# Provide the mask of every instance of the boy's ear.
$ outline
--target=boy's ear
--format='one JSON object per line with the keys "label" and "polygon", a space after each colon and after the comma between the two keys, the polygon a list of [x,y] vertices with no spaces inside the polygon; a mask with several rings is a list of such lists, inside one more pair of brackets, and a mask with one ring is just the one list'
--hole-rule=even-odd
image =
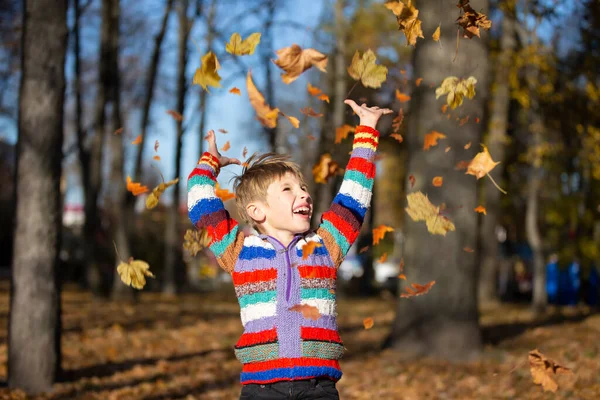
{"label": "boy's ear", "polygon": [[252,219],[255,223],[261,223],[265,221],[266,217],[262,204],[258,202],[251,202],[253,203],[249,203],[246,207],[246,211],[247,213]]}

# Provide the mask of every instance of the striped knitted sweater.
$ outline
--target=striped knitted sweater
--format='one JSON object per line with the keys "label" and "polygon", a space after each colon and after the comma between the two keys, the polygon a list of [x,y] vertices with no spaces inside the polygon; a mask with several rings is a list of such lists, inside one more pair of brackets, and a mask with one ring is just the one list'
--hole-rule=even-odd
{"label": "striped knitted sweater", "polygon": [[[306,379],[323,376],[338,381],[342,375],[338,360],[343,356],[344,347],[338,332],[335,294],[337,269],[358,235],[366,212],[370,204],[375,173],[374,157],[379,139],[379,131],[365,126],[358,126],[354,136],[353,149],[340,189],[329,210],[322,215],[321,224],[316,230],[297,235],[287,247],[274,238],[266,235],[252,235],[245,237],[238,224],[225,209],[222,201],[216,196],[215,185],[219,170],[218,160],[208,152],[203,154],[199,163],[188,177],[188,206],[190,219],[197,228],[206,228],[212,239],[209,246],[221,267],[231,274],[240,306],[244,332],[234,348],[236,356],[243,365],[240,383],[271,383],[279,381]],[[307,304],[318,308],[321,316],[318,320],[307,319],[299,312],[289,310],[295,304]],[[306,259],[302,260],[302,246],[311,240],[322,244]]]}

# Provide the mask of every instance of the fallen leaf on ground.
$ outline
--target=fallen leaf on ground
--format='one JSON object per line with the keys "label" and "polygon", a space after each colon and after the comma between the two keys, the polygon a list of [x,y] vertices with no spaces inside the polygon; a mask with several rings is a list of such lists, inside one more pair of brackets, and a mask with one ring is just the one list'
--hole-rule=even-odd
{"label": "fallen leaf on ground", "polygon": [[549,391],[556,393],[558,386],[557,382],[555,380],[556,374],[572,374],[571,370],[558,364],[552,360],[546,357],[536,349],[534,349],[528,353],[529,365],[534,384],[542,385],[543,391]]}

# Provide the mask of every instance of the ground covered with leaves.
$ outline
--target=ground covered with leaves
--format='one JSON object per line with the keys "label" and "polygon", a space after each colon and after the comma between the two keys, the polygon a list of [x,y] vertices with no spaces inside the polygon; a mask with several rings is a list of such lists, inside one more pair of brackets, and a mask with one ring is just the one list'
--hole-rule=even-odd
{"label": "ground covered with leaves", "polygon": [[[600,314],[595,314],[585,307],[551,309],[546,316],[535,320],[526,305],[495,305],[482,308],[481,322],[486,343],[481,359],[476,362],[454,364],[427,359],[402,362],[392,350],[380,351],[380,344],[389,331],[394,318],[394,299],[389,295],[367,300],[346,298],[339,299],[339,326],[347,351],[341,363],[344,375],[338,385],[342,399],[580,399],[600,399]],[[154,293],[142,293],[137,304],[127,304],[95,299],[88,293],[66,287],[63,296],[63,366],[66,371],[66,381],[55,385],[53,393],[30,398],[21,392],[0,388],[0,399],[138,399],[151,400],[174,399],[237,399],[240,391],[239,376],[241,368],[233,353],[233,346],[242,331],[238,305],[231,289],[217,294],[192,294],[169,298]],[[574,374],[557,377],[558,391],[554,394],[533,383],[527,353],[536,348],[547,357],[572,370]],[[4,289],[0,295],[0,380],[6,380],[8,292]],[[373,318],[373,327],[365,329],[365,318]]]}

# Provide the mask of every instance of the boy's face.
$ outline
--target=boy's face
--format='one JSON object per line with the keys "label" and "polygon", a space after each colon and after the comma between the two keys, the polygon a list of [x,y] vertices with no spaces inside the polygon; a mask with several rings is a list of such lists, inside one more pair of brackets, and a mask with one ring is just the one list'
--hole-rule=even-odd
{"label": "boy's face", "polygon": [[267,190],[266,203],[261,203],[260,208],[264,216],[263,228],[266,234],[276,237],[288,233],[292,235],[305,232],[310,229],[310,224],[313,208],[313,203],[306,186],[298,177],[291,173],[287,174],[271,183]]}

